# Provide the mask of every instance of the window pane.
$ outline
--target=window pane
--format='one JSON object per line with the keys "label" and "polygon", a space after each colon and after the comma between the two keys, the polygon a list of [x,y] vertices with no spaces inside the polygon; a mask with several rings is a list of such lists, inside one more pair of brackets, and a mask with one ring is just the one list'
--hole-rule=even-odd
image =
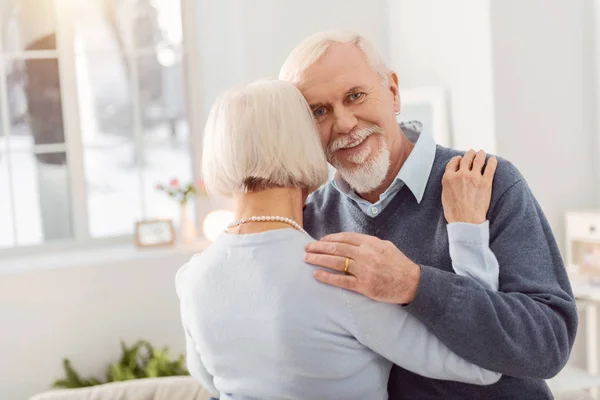
{"label": "window pane", "polygon": [[[156,189],[157,184],[168,185],[174,177],[183,185],[192,182],[192,162],[190,154],[189,147],[182,145],[176,145],[174,146],[166,146],[147,148],[145,152],[144,183],[144,193],[147,203],[147,218],[172,218],[176,224],[179,222],[181,209],[179,203],[165,193],[161,192]],[[194,218],[194,214],[195,208],[192,201],[187,211],[190,213],[190,218]]]}
{"label": "window pane", "polygon": [[72,231],[68,168],[64,161],[66,157],[64,153],[36,155],[30,152],[10,153],[12,180],[15,202],[14,207],[17,229],[17,245],[31,245],[53,240],[71,238]]}
{"label": "window pane", "polygon": [[182,44],[182,27],[180,1],[174,0],[133,0],[134,6],[132,24],[135,47],[138,49],[148,49]]}
{"label": "window pane", "polygon": [[63,119],[58,64],[57,59],[30,59],[28,60],[16,60],[7,62],[7,80],[11,126],[10,145],[12,150],[31,150],[33,145],[64,143]]}
{"label": "window pane", "polygon": [[76,64],[79,94],[79,105],[83,140],[85,145],[113,147],[129,143],[133,140],[133,119],[128,71],[126,62],[119,53],[85,53],[78,55]]}
{"label": "window pane", "polygon": [[76,52],[97,51],[103,51],[130,52],[135,49],[153,49],[166,46],[179,46],[182,42],[182,28],[180,6],[180,2],[175,0],[90,0],[83,2],[78,2],[75,12],[76,16],[75,28]]}
{"label": "window pane", "polygon": [[134,145],[125,145],[117,148],[107,149],[85,149],[84,158],[87,193],[89,225],[91,237],[99,237],[115,236],[133,233],[134,222],[142,218],[140,178],[140,171]]}
{"label": "window pane", "polygon": [[77,2],[74,12],[75,16],[74,27],[74,35],[76,52],[98,51],[105,51],[118,52],[122,49],[132,47],[126,44],[127,39],[124,28],[127,20],[127,8],[124,7],[128,1],[120,0],[87,0]]}
{"label": "window pane", "polygon": [[185,95],[183,81],[183,70],[181,54],[169,48],[165,48],[154,54],[148,54],[139,57],[139,76],[140,100],[145,141],[150,142],[156,142],[187,143],[188,137],[188,127],[185,112]]}
{"label": "window pane", "polygon": [[3,26],[4,50],[12,52],[30,50],[56,50],[55,36],[54,0],[13,0],[5,2],[3,10],[7,10],[8,22]]}
{"label": "window pane", "polygon": [[14,236],[12,216],[12,201],[9,190],[10,190],[8,170],[8,159],[6,153],[0,152],[0,248],[7,247],[13,247],[15,239]]}

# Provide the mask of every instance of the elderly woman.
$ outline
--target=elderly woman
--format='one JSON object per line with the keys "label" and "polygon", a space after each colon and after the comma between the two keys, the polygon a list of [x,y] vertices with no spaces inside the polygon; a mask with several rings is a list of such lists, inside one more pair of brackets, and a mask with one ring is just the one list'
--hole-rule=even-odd
{"label": "elderly woman", "polygon": [[393,363],[427,377],[484,385],[496,382],[500,375],[471,364],[450,351],[417,320],[397,305],[376,302],[352,292],[324,285],[313,278],[314,267],[303,262],[304,246],[314,240],[302,229],[303,204],[310,193],[325,183],[328,177],[328,165],[309,108],[300,92],[292,85],[283,81],[261,81],[228,93],[217,101],[212,110],[206,127],[203,152],[203,174],[208,191],[235,198],[235,219],[210,247],[194,257],[178,271],[176,283],[187,344],[188,369],[201,384],[226,399],[386,399],[388,376]]}

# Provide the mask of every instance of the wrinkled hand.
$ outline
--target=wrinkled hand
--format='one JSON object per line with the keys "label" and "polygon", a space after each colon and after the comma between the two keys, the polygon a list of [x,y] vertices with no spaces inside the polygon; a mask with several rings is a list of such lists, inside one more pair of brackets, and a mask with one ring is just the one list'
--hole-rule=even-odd
{"label": "wrinkled hand", "polygon": [[319,241],[311,243],[306,246],[305,261],[314,265],[338,271],[344,271],[347,257],[349,260],[347,273],[341,274],[318,270],[314,273],[315,278],[323,283],[354,291],[379,302],[402,304],[411,302],[415,297],[419,282],[420,274],[420,267],[405,256],[393,243],[370,236],[356,233],[339,233],[326,236]]}
{"label": "wrinkled hand", "polygon": [[476,153],[472,149],[463,156],[456,156],[448,162],[445,173],[442,179],[442,203],[445,217],[448,223],[460,222],[480,224],[486,221],[491,200],[492,184],[497,165],[497,157],[490,157],[483,173],[483,168],[486,163],[486,154],[481,150]]}

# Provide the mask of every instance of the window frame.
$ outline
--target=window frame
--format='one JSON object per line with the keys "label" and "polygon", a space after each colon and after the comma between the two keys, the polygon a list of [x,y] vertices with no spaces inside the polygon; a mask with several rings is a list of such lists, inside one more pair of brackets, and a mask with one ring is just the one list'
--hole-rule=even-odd
{"label": "window frame", "polygon": [[[12,59],[54,59],[58,61],[64,132],[64,143],[40,145],[34,145],[26,150],[11,150],[7,144],[6,152],[8,160],[9,192],[13,206],[11,212],[14,246],[0,249],[0,258],[31,254],[31,252],[58,251],[87,248],[95,248],[125,243],[133,243],[133,234],[121,235],[102,238],[95,238],[90,235],[83,157],[85,147],[82,139],[76,68],[76,56],[74,36],[74,9],[72,2],[77,0],[53,0],[56,38],[56,50],[41,50],[10,52],[4,50],[4,29],[0,29],[0,113],[3,133],[8,140],[11,133],[11,127],[5,62]],[[63,151],[67,154],[67,170],[69,178],[69,185],[73,236],[68,239],[59,239],[32,245],[18,245],[16,215],[14,208],[15,197],[10,159],[10,154],[24,151],[37,153]],[[192,175],[195,179],[198,175],[200,161],[197,155],[200,154],[199,142],[193,132],[201,132],[202,117],[192,110],[199,110],[199,76],[197,72],[199,63],[197,18],[198,6],[194,0],[181,0],[182,42],[177,48],[182,60],[184,91],[184,106],[189,132],[188,144],[190,149]],[[129,90],[132,94],[133,134],[136,150],[139,156],[143,158],[143,133],[137,60],[140,55],[149,54],[150,48],[130,49],[123,52],[130,61],[129,65],[131,77]],[[196,225],[209,212],[196,200]],[[143,207],[145,199],[142,183],[140,195]],[[143,174],[138,174],[138,179],[143,180]]]}

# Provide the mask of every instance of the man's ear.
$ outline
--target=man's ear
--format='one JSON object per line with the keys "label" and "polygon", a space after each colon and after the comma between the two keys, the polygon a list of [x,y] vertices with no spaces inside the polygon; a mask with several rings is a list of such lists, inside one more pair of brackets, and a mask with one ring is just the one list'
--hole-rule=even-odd
{"label": "man's ear", "polygon": [[394,110],[395,113],[399,113],[401,108],[401,102],[398,83],[398,78],[396,73],[392,71],[391,70],[389,77],[389,89],[393,96],[393,100]]}

